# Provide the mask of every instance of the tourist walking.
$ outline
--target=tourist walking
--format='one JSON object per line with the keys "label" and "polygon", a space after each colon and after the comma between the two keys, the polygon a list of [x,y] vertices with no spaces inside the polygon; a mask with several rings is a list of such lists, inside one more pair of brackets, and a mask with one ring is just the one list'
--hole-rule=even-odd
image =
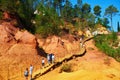
{"label": "tourist walking", "polygon": [[50,64],[50,54],[47,54],[47,59],[49,66]]}
{"label": "tourist walking", "polygon": [[56,62],[55,61],[55,57],[53,53],[52,55],[52,63]]}
{"label": "tourist walking", "polygon": [[30,80],[32,80],[32,76],[33,70],[33,65],[30,65],[29,71],[30,73]]}
{"label": "tourist walking", "polygon": [[28,80],[29,72],[27,67],[26,70],[24,72],[25,79]]}
{"label": "tourist walking", "polygon": [[50,55],[50,63],[52,63],[52,52]]}
{"label": "tourist walking", "polygon": [[42,68],[44,68],[45,62],[44,58],[42,58]]}

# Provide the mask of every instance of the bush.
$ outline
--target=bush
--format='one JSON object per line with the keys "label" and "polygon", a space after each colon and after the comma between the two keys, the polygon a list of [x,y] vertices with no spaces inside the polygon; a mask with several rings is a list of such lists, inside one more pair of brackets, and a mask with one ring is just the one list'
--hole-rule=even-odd
{"label": "bush", "polygon": [[3,15],[1,11],[0,13],[0,18],[1,20]]}
{"label": "bush", "polygon": [[36,29],[35,32],[39,34],[43,37],[46,37],[50,35],[59,35],[59,34],[61,30],[59,26],[62,25],[62,21],[58,15],[55,11],[54,9],[49,9],[41,4],[40,5],[38,8],[39,14],[36,14],[35,17],[35,23],[36,21],[35,25]]}
{"label": "bush", "polygon": [[[115,49],[114,47],[116,47],[116,45],[115,43],[119,43],[115,41],[117,41],[117,37],[116,33],[111,33],[113,34],[103,35],[99,35],[94,38],[95,42],[95,45],[101,50],[107,54],[107,55],[112,57],[119,61],[120,59],[120,48]],[[114,44],[115,46],[113,46]]]}
{"label": "bush", "polygon": [[61,70],[62,73],[62,71],[67,72],[71,72],[72,71],[71,66],[70,64],[63,64],[63,65],[60,70]]}
{"label": "bush", "polygon": [[116,50],[116,55],[115,56],[116,60],[120,62],[120,48],[119,46]]}

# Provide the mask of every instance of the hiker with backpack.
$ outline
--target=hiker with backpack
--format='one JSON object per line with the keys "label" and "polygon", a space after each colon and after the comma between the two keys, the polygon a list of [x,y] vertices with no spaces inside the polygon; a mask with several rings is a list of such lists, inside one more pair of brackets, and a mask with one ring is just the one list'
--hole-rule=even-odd
{"label": "hiker with backpack", "polygon": [[24,70],[24,75],[26,79],[27,80],[28,80],[29,72],[27,67],[25,71]]}

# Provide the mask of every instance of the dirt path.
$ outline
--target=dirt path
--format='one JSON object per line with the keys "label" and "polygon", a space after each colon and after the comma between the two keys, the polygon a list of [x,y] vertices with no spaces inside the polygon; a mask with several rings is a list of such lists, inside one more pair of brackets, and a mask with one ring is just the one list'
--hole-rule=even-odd
{"label": "dirt path", "polygon": [[74,59],[76,56],[76,58],[80,56],[83,56],[84,55],[86,51],[85,48],[81,48],[80,52],[75,54],[71,54],[67,55],[63,58],[62,58],[58,61],[53,64],[49,65],[46,65],[45,68],[37,70],[38,71],[34,72],[33,76],[35,77],[32,79],[36,79],[45,74],[51,71],[51,69],[55,69],[55,68],[60,66],[61,65],[65,62],[69,62],[67,61]]}
{"label": "dirt path", "polygon": [[64,63],[62,62],[68,62],[68,61],[73,59],[77,57],[84,56],[85,52],[86,54],[86,49],[83,45],[85,42],[93,38],[91,37],[89,38],[87,38],[83,41],[81,46],[79,47],[81,48],[79,52],[74,54],[69,54],[58,60],[53,64],[45,66],[43,69],[40,69],[35,72],[34,71],[33,77],[34,75],[33,79],[36,79],[45,74],[51,71],[51,69],[54,69],[62,64]]}

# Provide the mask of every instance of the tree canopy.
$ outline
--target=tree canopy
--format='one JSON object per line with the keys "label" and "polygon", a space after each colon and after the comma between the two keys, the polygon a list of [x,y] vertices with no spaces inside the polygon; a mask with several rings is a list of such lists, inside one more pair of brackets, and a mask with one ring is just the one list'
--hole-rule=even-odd
{"label": "tree canopy", "polygon": [[[87,3],[83,3],[82,0],[77,0],[77,2],[74,6],[69,0],[0,0],[0,17],[2,20],[2,14],[5,10],[6,11],[15,16],[18,18],[20,23],[17,24],[23,24],[20,26],[22,26],[26,29],[33,33],[38,33],[41,35],[47,35],[45,36],[52,35],[59,35],[62,29],[61,26],[67,26],[63,24],[65,23],[64,22],[70,23],[70,24],[74,25],[75,30],[84,29],[87,27],[94,28],[95,24],[100,24],[104,26],[108,26],[108,22],[109,22],[107,18],[102,18],[101,15],[101,6],[98,5],[94,6],[93,11],[95,12],[92,12],[92,10],[91,5]],[[106,7],[105,14],[107,16],[111,19],[111,27],[112,25],[112,17],[118,12],[117,8],[112,5],[110,5],[107,9]],[[76,22],[75,20],[76,18]]]}
{"label": "tree canopy", "polygon": [[109,17],[111,21],[111,25],[112,31],[114,30],[113,27],[112,23],[113,17],[113,16],[117,15],[115,14],[119,12],[115,6],[111,5],[107,8],[106,7],[105,14],[105,15]]}
{"label": "tree canopy", "polygon": [[94,14],[97,16],[101,16],[101,7],[98,5],[97,4],[94,8]]}

